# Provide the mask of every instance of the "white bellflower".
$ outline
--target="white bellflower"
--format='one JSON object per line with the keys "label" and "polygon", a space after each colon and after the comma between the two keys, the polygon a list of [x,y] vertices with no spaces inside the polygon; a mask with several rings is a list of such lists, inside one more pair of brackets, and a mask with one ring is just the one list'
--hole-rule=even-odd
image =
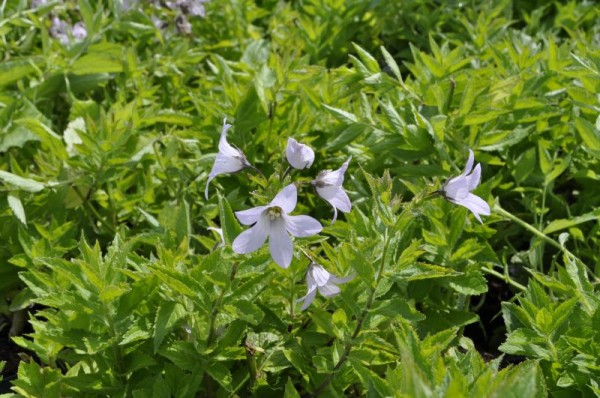
{"label": "white bellflower", "polygon": [[306,280],[308,291],[305,296],[296,301],[304,301],[301,310],[308,308],[314,299],[318,290],[324,297],[332,297],[340,293],[340,288],[336,285],[348,282],[354,278],[354,276],[343,278],[339,278],[331,274],[320,265],[313,262],[309,266],[306,276]]}
{"label": "white bellflower", "polygon": [[205,190],[205,196],[208,200],[208,190],[211,180],[220,174],[237,172],[251,166],[240,149],[234,147],[227,142],[226,135],[227,131],[232,125],[226,123],[226,118],[224,121],[219,143],[219,150],[212,168],[209,174]]}
{"label": "white bellflower", "polygon": [[263,245],[268,237],[270,253],[274,261],[284,269],[289,267],[293,256],[293,246],[289,234],[298,237],[308,237],[319,233],[322,229],[322,225],[315,219],[307,215],[292,216],[287,214],[292,212],[296,206],[297,200],[297,190],[294,184],[290,184],[277,194],[273,200],[267,206],[260,206],[235,213],[241,224],[252,227],[238,235],[232,245],[234,252],[241,254],[247,254],[255,251]]}
{"label": "white bellflower", "polygon": [[290,137],[288,140],[286,150],[286,157],[290,165],[295,168],[298,169],[310,168],[314,161],[315,155],[314,151],[308,146],[304,144],[298,143],[295,139]]}
{"label": "white bellflower", "polygon": [[471,211],[480,223],[483,223],[479,215],[490,215],[491,211],[489,205],[481,198],[471,193],[480,183],[481,173],[481,167],[479,163],[473,168],[474,160],[474,155],[473,151],[469,149],[469,157],[464,172],[460,175],[451,179],[446,182],[439,192],[446,199],[451,202],[465,207]]}
{"label": "white bellflower", "polygon": [[312,181],[312,184],[315,188],[319,196],[331,204],[334,210],[334,216],[332,222],[333,223],[337,220],[337,210],[347,213],[351,210],[352,206],[351,202],[342,185],[344,181],[344,174],[352,157],[349,157],[347,161],[337,170],[333,171],[327,170],[320,172],[316,179]]}

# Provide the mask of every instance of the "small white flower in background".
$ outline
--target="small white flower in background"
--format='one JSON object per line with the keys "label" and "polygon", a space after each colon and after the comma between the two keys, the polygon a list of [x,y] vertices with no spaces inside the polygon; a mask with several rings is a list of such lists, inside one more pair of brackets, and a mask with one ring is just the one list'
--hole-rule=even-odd
{"label": "small white flower in background", "polygon": [[235,213],[241,224],[253,226],[236,237],[232,245],[235,252],[241,254],[247,254],[255,251],[263,245],[268,237],[271,256],[276,263],[283,268],[289,268],[293,255],[293,246],[289,234],[298,237],[306,237],[318,234],[322,229],[322,225],[314,218],[304,215],[295,216],[287,215],[295,209],[297,201],[297,190],[294,184],[290,184],[277,194],[273,200],[266,206],[260,206]]}
{"label": "small white flower in background", "polygon": [[352,157],[349,157],[347,161],[337,170],[333,171],[327,170],[320,172],[316,179],[312,181],[312,184],[315,188],[319,196],[331,204],[334,209],[334,216],[332,222],[333,224],[337,218],[337,209],[347,214],[351,209],[352,205],[348,196],[342,186],[344,179],[344,174]]}
{"label": "small white flower in background", "polygon": [[37,8],[41,6],[46,4],[47,2],[47,0],[32,0],[31,3],[31,9]]}
{"label": "small white flower in background", "polygon": [[314,161],[315,155],[314,151],[308,146],[304,144],[298,143],[295,139],[290,137],[288,140],[286,150],[286,157],[288,161],[291,166],[297,169],[302,169],[311,167]]}
{"label": "small white flower in background", "polygon": [[200,16],[205,17],[205,8],[204,4],[211,0],[178,0],[177,5],[179,6],[183,13],[188,14],[194,16]]}
{"label": "small white flower in background", "polygon": [[306,276],[306,280],[308,291],[305,296],[297,300],[297,302],[304,301],[301,310],[308,308],[314,299],[318,290],[324,297],[332,297],[340,293],[340,288],[336,285],[348,282],[354,278],[354,276],[343,278],[339,278],[331,274],[320,265],[312,262],[309,266]]}
{"label": "small white flower in background", "polygon": [[54,38],[58,40],[64,45],[68,46],[74,42],[78,42],[81,41],[87,37],[87,30],[82,22],[78,22],[72,27],[67,23],[59,18],[55,16],[52,19],[52,24],[49,30],[50,35]]}
{"label": "small white flower in background", "polygon": [[87,31],[84,24],[82,22],[78,22],[73,26],[72,33],[73,37],[76,41],[80,41],[84,40],[87,36]]}
{"label": "small white flower in background", "polygon": [[50,35],[54,38],[60,41],[63,45],[67,45],[70,43],[70,39],[68,33],[71,29],[69,25],[58,17],[54,16],[52,19],[52,24],[49,30]]}
{"label": "small white flower in background", "polygon": [[225,245],[225,241],[222,229],[220,228],[212,227],[208,227],[207,229],[215,232],[219,235],[221,242],[216,245],[215,248],[218,247],[224,247]]}
{"label": "small white flower in background", "polygon": [[465,207],[472,212],[479,222],[483,223],[479,215],[490,215],[490,207],[483,199],[471,193],[479,184],[481,175],[481,167],[479,163],[473,168],[474,160],[474,152],[469,148],[469,157],[464,171],[462,174],[447,181],[439,191],[448,201]]}
{"label": "small white flower in background", "polygon": [[242,151],[234,147],[227,142],[226,135],[227,131],[232,125],[226,123],[226,118],[224,121],[219,143],[219,150],[208,178],[205,190],[205,196],[208,200],[208,190],[211,180],[220,174],[229,173],[234,173],[242,170],[250,166],[250,165]]}

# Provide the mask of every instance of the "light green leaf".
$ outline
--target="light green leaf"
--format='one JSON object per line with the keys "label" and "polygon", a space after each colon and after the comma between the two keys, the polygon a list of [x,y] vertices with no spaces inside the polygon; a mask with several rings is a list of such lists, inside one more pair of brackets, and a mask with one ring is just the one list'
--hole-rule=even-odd
{"label": "light green leaf", "polygon": [[0,170],[0,180],[15,187],[25,191],[32,192],[38,192],[44,189],[45,185],[41,183],[31,179],[21,177],[5,171]]}
{"label": "light green leaf", "polygon": [[27,224],[25,212],[24,208],[20,199],[18,196],[12,194],[8,194],[7,199],[8,203],[15,216],[20,220],[22,224],[26,225]]}
{"label": "light green leaf", "polygon": [[159,308],[157,312],[154,327],[153,343],[154,345],[154,353],[156,354],[166,336],[173,328],[179,320],[186,316],[185,308],[180,303],[169,301],[162,304]]}

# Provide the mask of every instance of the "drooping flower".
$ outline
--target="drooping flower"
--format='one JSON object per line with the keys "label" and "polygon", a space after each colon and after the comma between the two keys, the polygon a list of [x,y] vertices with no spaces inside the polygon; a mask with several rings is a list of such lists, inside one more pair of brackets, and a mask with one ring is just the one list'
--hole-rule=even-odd
{"label": "drooping flower", "polygon": [[288,161],[291,166],[297,169],[302,169],[311,167],[315,157],[314,151],[308,146],[304,144],[298,143],[295,139],[290,137],[288,140],[286,150],[286,157]]}
{"label": "drooping flower", "polygon": [[315,188],[319,196],[331,204],[334,209],[334,216],[332,222],[333,224],[337,218],[337,209],[347,214],[351,209],[352,205],[348,196],[342,186],[344,179],[344,174],[352,157],[349,157],[347,161],[338,169],[334,171],[326,170],[320,172],[316,179],[312,181],[312,184]]}
{"label": "drooping flower", "polygon": [[483,223],[479,215],[490,215],[491,211],[489,205],[481,198],[471,193],[480,183],[481,171],[481,167],[479,163],[473,168],[474,160],[474,152],[469,148],[469,157],[464,172],[460,175],[448,180],[439,191],[444,198],[451,202],[465,207],[471,211],[479,222]]}
{"label": "drooping flower", "polygon": [[277,194],[273,200],[266,206],[260,206],[235,213],[241,224],[252,227],[238,235],[231,246],[236,253],[243,254],[254,252],[263,245],[268,237],[270,253],[274,261],[283,268],[289,268],[293,255],[293,247],[290,234],[296,237],[308,237],[319,233],[322,229],[322,225],[314,218],[304,215],[293,216],[289,215],[296,207],[297,199],[297,190],[295,184],[290,184]]}
{"label": "drooping flower", "polygon": [[308,291],[305,296],[296,301],[304,301],[301,310],[308,308],[314,299],[318,290],[324,297],[332,297],[340,293],[340,288],[336,285],[348,282],[354,278],[354,276],[343,278],[339,278],[331,274],[320,265],[312,262],[309,266],[306,276],[306,280]]}
{"label": "drooping flower", "polygon": [[224,121],[219,143],[219,150],[208,178],[205,190],[205,196],[208,200],[208,188],[211,180],[220,174],[237,172],[251,166],[242,151],[234,147],[227,142],[226,135],[227,130],[233,126],[227,123],[225,118]]}

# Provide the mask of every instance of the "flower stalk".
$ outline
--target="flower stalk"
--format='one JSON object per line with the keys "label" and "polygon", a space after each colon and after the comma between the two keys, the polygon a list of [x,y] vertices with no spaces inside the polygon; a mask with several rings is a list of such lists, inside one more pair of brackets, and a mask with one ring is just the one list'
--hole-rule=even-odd
{"label": "flower stalk", "polygon": [[356,339],[362,330],[363,324],[374,302],[376,292],[384,272],[385,265],[387,261],[387,255],[390,241],[388,232],[386,228],[384,239],[384,244],[382,256],[375,282],[375,284],[370,293],[365,307],[357,319],[357,323],[353,333],[345,346],[344,351],[332,371],[310,395],[310,397],[318,397],[328,386],[337,372],[347,360],[350,353],[354,345]]}

